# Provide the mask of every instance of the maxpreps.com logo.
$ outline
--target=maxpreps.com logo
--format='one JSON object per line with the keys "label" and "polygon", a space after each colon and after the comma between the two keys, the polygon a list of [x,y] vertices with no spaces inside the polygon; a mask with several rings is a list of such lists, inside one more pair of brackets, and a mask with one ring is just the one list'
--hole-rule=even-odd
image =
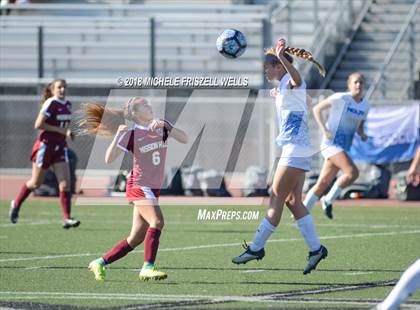
{"label": "maxpreps.com logo", "polygon": [[214,210],[200,209],[198,210],[197,221],[209,221],[228,220],[226,221],[233,220],[259,220],[259,211],[241,211],[233,210],[227,211],[220,209]]}

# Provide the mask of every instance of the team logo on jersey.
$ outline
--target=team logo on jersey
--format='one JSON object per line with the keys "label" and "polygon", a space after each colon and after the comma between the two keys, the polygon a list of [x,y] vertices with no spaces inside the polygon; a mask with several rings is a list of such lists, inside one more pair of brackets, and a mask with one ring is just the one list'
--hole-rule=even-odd
{"label": "team logo on jersey", "polygon": [[71,120],[71,116],[72,118],[71,114],[58,114],[56,117],[57,120],[62,121],[67,121]]}
{"label": "team logo on jersey", "polygon": [[347,111],[356,115],[357,116],[363,116],[364,114],[364,112],[351,107],[347,107]]}
{"label": "team logo on jersey", "polygon": [[166,148],[167,146],[167,142],[161,141],[157,141],[159,142],[154,142],[143,146],[139,148],[139,149],[141,153],[145,153],[156,150],[157,149]]}

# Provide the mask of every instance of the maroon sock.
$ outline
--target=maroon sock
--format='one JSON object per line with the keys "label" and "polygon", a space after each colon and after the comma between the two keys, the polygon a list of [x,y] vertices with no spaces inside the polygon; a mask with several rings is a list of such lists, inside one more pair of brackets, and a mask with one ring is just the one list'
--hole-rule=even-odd
{"label": "maroon sock", "polygon": [[25,182],[25,184],[23,184],[19,193],[17,197],[14,202],[15,208],[20,208],[22,203],[23,203],[30,194],[33,191],[27,187]]}
{"label": "maroon sock", "polygon": [[160,229],[154,228],[149,228],[147,231],[144,242],[144,262],[147,262],[151,264],[154,264],[156,257],[159,245],[159,240],[161,233]]}
{"label": "maroon sock", "polygon": [[65,192],[60,192],[60,201],[62,209],[64,221],[70,217],[71,211],[71,199],[72,195],[71,192],[67,191]]}
{"label": "maroon sock", "polygon": [[102,257],[105,263],[106,264],[110,264],[115,261],[120,259],[134,249],[128,244],[128,243],[126,239],[124,239],[117,244],[109,251]]}

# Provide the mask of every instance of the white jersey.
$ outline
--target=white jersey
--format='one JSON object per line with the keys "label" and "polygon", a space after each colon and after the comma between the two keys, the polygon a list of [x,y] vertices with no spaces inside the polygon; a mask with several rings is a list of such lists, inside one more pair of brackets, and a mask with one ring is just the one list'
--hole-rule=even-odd
{"label": "white jersey", "polygon": [[281,80],[277,88],[276,105],[279,134],[276,139],[276,145],[283,149],[283,155],[286,150],[288,156],[299,157],[308,157],[312,155],[313,151],[311,147],[308,123],[308,109],[306,97],[306,84],[302,79],[302,84],[298,87],[292,88],[290,75],[286,73]]}
{"label": "white jersey", "polygon": [[341,92],[330,96],[328,100],[331,102],[331,107],[328,119],[326,125],[327,129],[334,134],[332,139],[323,138],[323,144],[330,145],[334,145],[339,147],[346,151],[350,149],[354,135],[360,125],[361,121],[366,120],[369,108],[369,102],[365,99],[358,103],[354,100],[350,93]]}

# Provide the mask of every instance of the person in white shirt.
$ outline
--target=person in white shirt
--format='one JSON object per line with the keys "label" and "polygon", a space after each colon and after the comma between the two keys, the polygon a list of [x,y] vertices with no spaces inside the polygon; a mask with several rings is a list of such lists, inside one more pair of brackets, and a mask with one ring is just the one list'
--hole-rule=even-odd
{"label": "person in white shirt", "polygon": [[[317,104],[313,109],[315,119],[324,135],[321,145],[321,153],[325,159],[320,175],[316,183],[308,192],[303,203],[310,212],[315,203],[321,196],[336,177],[339,171],[343,172],[337,179],[329,191],[321,200],[322,207],[326,216],[330,219],[333,219],[332,209],[333,203],[339,196],[344,188],[352,184],[359,177],[359,171],[348,153],[350,149],[355,132],[360,136],[362,141],[366,141],[368,138],[364,131],[364,125],[369,108],[369,103],[363,96],[364,79],[362,74],[358,72],[354,72],[348,76],[348,92],[336,93]],[[329,110],[329,116],[326,122],[325,122],[321,113],[325,110]]]}
{"label": "person in white shirt", "polygon": [[276,139],[276,144],[281,154],[275,173],[272,186],[272,194],[270,198],[270,204],[265,217],[257,229],[253,241],[249,246],[245,243],[245,252],[238,256],[233,258],[232,262],[236,264],[243,264],[249,261],[262,259],[265,255],[265,244],[280,222],[284,203],[290,209],[296,221],[298,227],[309,249],[308,265],[303,269],[303,274],[307,274],[316,268],[317,264],[328,255],[327,249],[320,243],[312,217],[303,204],[301,199],[304,180],[306,171],[310,170],[311,155],[313,154],[308,127],[308,108],[306,100],[306,84],[292,63],[293,59],[288,53],[316,63],[310,54],[303,50],[287,47],[285,39],[280,39],[275,49],[271,48],[266,53],[264,61],[264,70],[268,81],[280,81],[277,88],[273,92],[276,97],[276,105],[279,133]]}

